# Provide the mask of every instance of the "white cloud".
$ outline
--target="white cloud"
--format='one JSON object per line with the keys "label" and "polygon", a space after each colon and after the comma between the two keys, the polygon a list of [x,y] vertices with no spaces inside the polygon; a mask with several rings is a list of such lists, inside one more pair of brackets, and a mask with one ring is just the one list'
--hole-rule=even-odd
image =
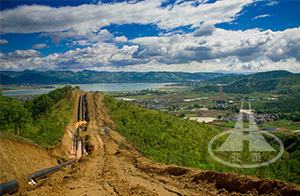
{"label": "white cloud", "polygon": [[75,7],[70,6],[66,7],[55,8],[47,6],[36,5],[28,6],[20,6],[16,8],[2,11],[0,18],[2,22],[1,33],[24,33],[47,32],[63,32],[58,36],[75,37],[87,36],[87,32],[95,32],[102,28],[111,24],[156,24],[159,28],[166,29],[170,29],[182,26],[192,25],[194,27],[200,26],[203,23],[212,25],[219,23],[232,21],[237,14],[242,10],[244,6],[248,5],[255,0],[224,0],[206,4],[202,2],[196,7],[194,3],[197,1],[190,1],[161,8],[162,1],[158,0],[147,0],[139,2],[125,2],[109,4],[99,3],[97,6],[92,4]]}
{"label": "white cloud", "polygon": [[18,70],[27,69],[27,68],[40,70],[51,69],[91,69],[95,67],[116,66],[124,66],[132,64],[136,64],[142,60],[137,59],[133,59],[133,53],[137,51],[138,47],[136,44],[131,46],[125,45],[121,48],[119,48],[113,44],[100,42],[88,47],[81,49],[70,50],[65,53],[57,53],[44,57],[40,57],[40,52],[33,50],[28,50],[24,51],[18,50],[14,52],[6,54],[1,53],[0,62],[0,66],[5,70]]}
{"label": "white cloud", "polygon": [[8,41],[4,39],[0,39],[0,44],[7,44],[8,42]]}
{"label": "white cloud", "polygon": [[128,41],[127,37],[123,36],[118,36],[120,37],[116,37],[113,39],[117,42],[121,42],[119,43],[123,42],[127,42]]}
{"label": "white cloud", "polygon": [[[87,41],[86,43],[90,42],[91,43],[86,45],[89,45],[94,42],[109,40],[109,39],[113,38],[113,36],[107,29],[99,30],[101,31],[90,29],[85,30],[87,31],[82,30],[78,31],[79,30],[73,28],[69,30],[64,32],[58,32],[44,33],[39,36],[40,37],[51,37],[53,43],[57,44],[60,43],[61,40],[64,40],[70,38],[79,40],[82,39],[86,39]],[[76,43],[76,42],[77,41],[73,42]]]}
{"label": "white cloud", "polygon": [[35,50],[29,49],[31,50],[17,50],[13,52],[11,52],[7,54],[5,54],[1,56],[1,61],[2,59],[4,60],[8,59],[13,61],[15,60],[26,59],[36,57],[40,55],[40,52],[39,52]]}
{"label": "white cloud", "polygon": [[279,1],[273,1],[275,0],[271,1],[270,2],[265,5],[267,6],[274,6],[279,4]]}
{"label": "white cloud", "polygon": [[262,15],[260,15],[253,18],[252,20],[254,20],[260,18],[270,17],[272,15],[266,14]]}
{"label": "white cloud", "polygon": [[90,41],[86,40],[80,40],[78,41],[74,41],[73,40],[72,45],[87,46],[92,45],[92,43]]}
{"label": "white cloud", "polygon": [[[11,52],[7,54],[0,53],[0,66],[2,70],[21,70],[29,68],[29,66],[34,59],[40,55],[40,52],[31,49],[29,50],[17,50],[13,52]],[[36,67],[32,66],[32,68],[39,68],[39,66]]]}
{"label": "white cloud", "polygon": [[48,47],[50,47],[45,44],[36,44],[31,47],[34,49],[43,49]]}
{"label": "white cloud", "polygon": [[159,63],[170,64],[179,64],[195,62],[202,63],[213,60],[224,61],[229,58],[233,57],[244,63],[251,62],[261,58],[268,58],[271,62],[284,61],[288,59],[294,59],[300,62],[300,27],[279,32],[274,32],[270,30],[262,31],[255,29],[243,31],[231,31],[217,28],[211,36],[194,37],[193,34],[179,34],[157,37],[147,37],[132,39],[132,43],[140,45],[138,52],[134,53],[134,57],[150,61],[154,60]]}
{"label": "white cloud", "polygon": [[[39,57],[40,53],[34,50],[22,51],[17,51],[7,54],[1,54],[1,58],[0,64],[3,69],[14,69],[18,70],[32,68],[43,70],[44,69],[67,69],[78,70],[82,69],[105,70],[122,70],[127,71],[144,70],[157,71],[161,70],[176,71],[237,71],[245,72],[278,69],[287,69],[295,72],[300,70],[300,27],[276,32],[269,30],[264,31],[256,29],[232,31],[216,28],[211,24],[200,24],[200,27],[191,33],[183,33],[173,32],[150,37],[141,37],[130,40],[124,36],[114,37],[108,30],[95,28],[79,29],[72,28],[68,31],[43,34],[42,36],[50,36],[57,43],[62,39],[73,38],[72,45],[89,46],[85,48],[73,50],[63,53],[50,55],[45,57]],[[187,2],[182,5],[176,4],[171,8],[156,8],[160,10],[182,9],[192,5]],[[131,6],[123,3],[124,6]],[[213,6],[208,4],[205,6]]]}

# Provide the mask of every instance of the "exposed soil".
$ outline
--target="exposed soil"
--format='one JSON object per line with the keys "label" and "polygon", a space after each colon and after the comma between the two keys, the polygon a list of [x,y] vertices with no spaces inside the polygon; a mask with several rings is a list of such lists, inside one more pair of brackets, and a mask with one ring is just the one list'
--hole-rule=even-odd
{"label": "exposed soil", "polygon": [[35,145],[24,142],[20,142],[14,141],[8,139],[0,138],[0,183],[3,183],[27,176],[37,171],[54,166],[58,164],[57,157],[68,158],[71,149],[72,141],[73,136],[76,130],[75,124],[77,121],[77,111],[79,96],[85,92],[78,90],[69,92],[66,96],[70,101],[75,101],[75,106],[72,118],[71,118],[61,141],[61,144],[55,148],[46,150],[39,147]]}
{"label": "exposed soil", "polygon": [[1,183],[7,182],[13,180],[14,180],[18,177],[30,175],[32,173],[39,170],[47,168],[58,164],[56,158],[52,157],[47,151],[42,149],[35,145],[24,142],[19,142],[13,141],[8,139],[0,138],[0,175]]}
{"label": "exposed soil", "polygon": [[45,178],[38,181],[37,185],[29,187],[26,182],[21,183],[19,191],[14,195],[53,195],[55,196],[68,195],[72,196],[83,195],[161,195],[165,196],[172,195],[260,195],[300,195],[300,187],[293,184],[289,184],[276,180],[265,179],[261,180],[255,177],[247,176],[231,173],[221,173],[213,171],[206,171],[198,169],[155,163],[148,159],[140,155],[139,151],[127,143],[126,139],[113,130],[109,129],[110,133],[105,135],[104,129],[107,127],[113,127],[114,123],[110,118],[107,110],[104,106],[103,95],[99,93],[86,93],[87,109],[87,131],[83,132],[80,136],[86,139],[85,147],[88,149],[89,155],[82,157],[72,165],[58,171],[49,175]]}

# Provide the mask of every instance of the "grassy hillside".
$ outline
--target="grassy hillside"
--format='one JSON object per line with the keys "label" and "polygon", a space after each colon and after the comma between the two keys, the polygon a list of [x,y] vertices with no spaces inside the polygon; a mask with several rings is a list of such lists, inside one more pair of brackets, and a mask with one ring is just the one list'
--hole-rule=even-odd
{"label": "grassy hillside", "polygon": [[254,92],[258,92],[280,94],[300,94],[300,75],[284,71],[274,71],[268,72],[260,73],[248,76],[239,76],[223,77],[210,80],[204,82],[198,85],[197,91],[211,91],[218,92],[218,87],[210,84],[219,83],[224,83],[229,85],[223,86],[223,92],[228,93],[249,94]]}
{"label": "grassy hillside", "polygon": [[[111,97],[105,97],[106,105],[110,110],[110,114],[117,126],[118,131],[129,141],[140,149],[143,155],[151,159],[156,162],[160,162],[168,164],[176,164],[180,166],[184,166],[221,171],[230,171],[260,177],[265,177],[283,180],[289,182],[300,184],[300,170],[298,166],[300,163],[300,144],[299,135],[293,134],[289,135],[279,134],[278,136],[284,143],[286,150],[280,159],[270,165],[259,168],[245,169],[239,169],[223,165],[213,160],[208,153],[207,147],[210,140],[221,131],[211,127],[204,123],[200,123],[172,116],[166,113],[136,107],[127,102],[118,100]],[[265,152],[261,155],[265,158],[274,156],[273,154]],[[251,159],[251,155],[246,152],[241,156],[246,156]],[[217,145],[221,145],[225,140],[217,142]],[[231,156],[229,154],[225,156]]]}
{"label": "grassy hillside", "polygon": [[73,112],[74,102],[64,97],[72,89],[71,85],[51,91],[47,94],[41,95],[32,100],[24,102],[18,101],[8,97],[4,97],[0,93],[1,104],[2,106],[0,111],[1,115],[1,137],[4,137],[16,140],[26,141],[31,140],[31,142],[45,148],[51,148],[60,144],[60,141],[64,133],[66,125],[68,124]]}
{"label": "grassy hillside", "polygon": [[226,84],[230,84],[238,81],[247,79],[264,80],[273,80],[279,78],[283,78],[295,75],[298,75],[287,71],[281,70],[277,70],[275,71],[271,71],[258,73],[247,75],[229,75],[213,78],[199,83],[198,85],[201,86],[212,84],[221,83]]}
{"label": "grassy hillside", "polygon": [[202,168],[207,168],[207,164],[211,162],[207,152],[207,145],[210,139],[215,135],[219,133],[219,130],[213,128],[208,125],[172,116],[165,113],[153,110],[139,108],[127,102],[117,100],[111,97],[105,96],[106,105],[110,110],[110,114],[115,123],[118,125],[119,132],[135,145],[142,150],[142,154],[156,162],[161,162],[163,163]]}
{"label": "grassy hillside", "polygon": [[255,79],[258,80],[270,80],[280,78],[288,77],[294,75],[293,73],[287,71],[281,70],[275,70],[277,71],[273,71],[258,73],[252,75],[251,74],[249,78]]}

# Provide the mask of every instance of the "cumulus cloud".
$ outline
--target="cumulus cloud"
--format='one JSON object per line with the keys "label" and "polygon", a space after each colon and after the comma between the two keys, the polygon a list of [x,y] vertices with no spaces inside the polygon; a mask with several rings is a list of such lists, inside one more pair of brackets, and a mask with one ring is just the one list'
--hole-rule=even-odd
{"label": "cumulus cloud", "polygon": [[215,30],[216,28],[214,26],[210,25],[204,25],[202,26],[198,29],[195,31],[194,31],[193,35],[196,37],[207,36],[212,35],[212,34]]}
{"label": "cumulus cloud", "polygon": [[36,44],[31,47],[34,49],[43,49],[48,47],[50,47],[45,44]]}
{"label": "cumulus cloud", "polygon": [[266,52],[266,56],[271,60],[275,62],[277,62],[284,59],[294,58],[298,61],[300,61],[300,28],[295,28],[291,29],[288,29],[282,32],[273,32],[272,35],[272,42],[270,42],[267,48]]}
{"label": "cumulus cloud", "polygon": [[64,53],[55,53],[45,57],[39,57],[40,53],[35,50],[19,50],[6,54],[1,53],[0,60],[0,66],[5,70],[19,70],[26,69],[26,67],[30,67],[32,69],[42,70],[49,69],[91,69],[96,67],[115,66],[120,66],[136,64],[142,61],[132,57],[133,53],[137,51],[138,47],[136,44],[131,46],[125,45],[121,48],[119,48],[115,45],[111,43],[106,43],[100,42],[88,47],[81,49],[70,50]]}
{"label": "cumulus cloud", "polygon": [[[216,28],[211,36],[205,36],[195,37],[194,33],[184,34],[171,34],[149,37],[140,37],[129,41],[123,37],[116,38],[122,41],[127,40],[127,43],[122,46],[113,42],[102,42],[92,43],[85,40],[79,41],[75,44],[81,45],[90,44],[86,48],[71,50],[65,53],[55,54],[44,57],[39,57],[40,53],[35,50],[28,50],[24,51],[20,50],[6,54],[1,54],[1,66],[5,69],[19,69],[27,66],[39,69],[51,68],[56,69],[101,69],[105,67],[124,67],[119,69],[127,70],[131,68],[135,70],[139,67],[152,65],[155,69],[160,70],[159,65],[169,70],[177,69],[181,70],[206,70],[213,69],[210,71],[219,70],[241,70],[245,71],[256,70],[265,70],[271,67],[275,69],[280,68],[284,68],[283,65],[292,70],[300,70],[299,64],[300,60],[300,28],[289,29],[284,31],[273,32],[272,30],[262,31],[258,29],[254,29],[243,31],[233,31]],[[206,69],[204,65],[210,66]],[[272,63],[277,66],[274,67]]]}
{"label": "cumulus cloud", "polygon": [[28,68],[28,64],[33,61],[32,60],[40,55],[40,52],[31,49],[29,50],[17,50],[13,52],[11,52],[7,54],[0,53],[0,65],[1,69],[6,70],[20,70]]}
{"label": "cumulus cloud", "polygon": [[128,41],[127,37],[123,36],[118,36],[120,37],[116,37],[113,39],[117,42],[121,42],[119,43],[123,42],[127,42]]}
{"label": "cumulus cloud", "polygon": [[[299,62],[300,48],[300,27],[279,32],[274,32],[269,30],[265,31],[261,31],[257,29],[242,31],[232,31],[221,29],[215,29],[214,33],[210,36],[205,36],[195,37],[194,34],[177,34],[168,36],[154,37],[143,37],[132,40],[132,42],[141,46],[138,51],[134,53],[135,58],[154,59],[158,62],[169,64],[189,63],[193,61],[201,63],[207,60],[223,59],[234,57],[245,63],[261,58],[265,57],[275,62],[291,58],[295,58]],[[164,47],[164,51],[160,49]]]}
{"label": "cumulus cloud", "polygon": [[40,55],[40,52],[39,52],[35,50],[29,49],[31,50],[17,50],[1,56],[1,60],[10,60],[12,61],[26,59],[36,57]]}
{"label": "cumulus cloud", "polygon": [[0,39],[0,44],[7,44],[8,42],[8,41],[4,39]]}
{"label": "cumulus cloud", "polygon": [[62,32],[55,32],[47,33],[43,33],[38,37],[51,37],[53,43],[58,44],[63,40],[70,38],[75,39],[84,39],[89,40],[87,41],[91,43],[95,42],[108,40],[114,37],[113,36],[107,29],[97,30],[93,29],[79,30],[78,30],[74,28],[71,28],[70,30]]}

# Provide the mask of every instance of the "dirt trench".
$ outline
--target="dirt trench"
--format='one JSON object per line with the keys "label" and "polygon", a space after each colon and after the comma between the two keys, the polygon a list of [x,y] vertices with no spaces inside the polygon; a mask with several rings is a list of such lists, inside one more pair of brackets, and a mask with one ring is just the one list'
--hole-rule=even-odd
{"label": "dirt trench", "polygon": [[86,139],[86,147],[89,151],[89,155],[81,158],[73,164],[56,172],[49,175],[45,178],[38,181],[37,185],[31,186],[26,183],[21,183],[19,192],[13,195],[48,195],[59,196],[64,195],[68,196],[87,195],[129,195],[160,195],[164,196],[179,195],[219,195],[223,196],[232,195],[282,195],[286,196],[293,195],[300,195],[300,187],[296,185],[283,182],[277,180],[263,179],[231,173],[221,173],[213,171],[206,171],[198,169],[155,163],[148,159],[140,155],[140,152],[126,142],[126,139],[113,130],[109,129],[109,134],[105,134],[104,129],[107,127],[114,127],[114,122],[109,118],[108,111],[104,105],[102,93],[86,93],[87,113],[87,130],[80,136]]}

